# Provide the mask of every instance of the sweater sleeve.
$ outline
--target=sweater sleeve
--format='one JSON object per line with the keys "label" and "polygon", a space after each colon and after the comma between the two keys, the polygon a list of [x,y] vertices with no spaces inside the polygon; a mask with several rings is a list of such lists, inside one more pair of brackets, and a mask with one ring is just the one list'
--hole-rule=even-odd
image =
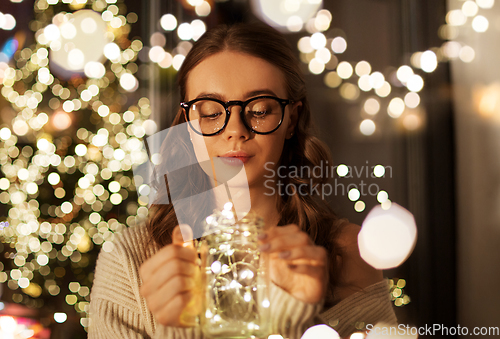
{"label": "sweater sleeve", "polygon": [[390,300],[388,280],[384,280],[369,286],[362,291],[356,293],[342,300],[336,305],[320,314],[320,318],[324,323],[329,325],[335,329],[339,334],[341,338],[347,337],[353,332],[361,330],[369,324],[375,324],[379,322],[383,322],[389,325],[397,325],[397,319]]}
{"label": "sweater sleeve", "polygon": [[286,338],[293,339],[300,339],[302,335],[307,329],[315,324],[315,320],[322,308],[323,302],[315,304],[311,304],[303,302],[295,298],[287,292],[273,283],[271,283],[270,293],[272,317],[271,318],[271,329],[273,334],[279,334]]}
{"label": "sweater sleeve", "polygon": [[151,339],[191,339],[200,338],[199,331],[193,328],[177,328],[164,326],[153,321],[148,321],[140,307],[135,290],[132,286],[128,265],[125,261],[126,256],[116,247],[110,252],[101,251],[97,260],[91,296],[88,339]]}

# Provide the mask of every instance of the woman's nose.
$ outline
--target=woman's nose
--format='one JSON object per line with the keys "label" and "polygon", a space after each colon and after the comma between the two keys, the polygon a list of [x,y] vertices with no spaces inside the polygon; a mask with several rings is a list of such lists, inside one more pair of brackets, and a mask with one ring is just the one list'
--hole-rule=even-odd
{"label": "woman's nose", "polygon": [[241,107],[236,105],[228,108],[231,112],[229,120],[223,134],[229,139],[232,138],[241,139],[239,138],[248,139],[251,132],[247,129],[242,120],[240,115]]}

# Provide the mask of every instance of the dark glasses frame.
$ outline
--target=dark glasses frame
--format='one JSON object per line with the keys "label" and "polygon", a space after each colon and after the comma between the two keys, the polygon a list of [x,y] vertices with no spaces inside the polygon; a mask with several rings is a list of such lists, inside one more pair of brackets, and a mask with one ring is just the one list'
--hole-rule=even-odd
{"label": "dark glasses frame", "polygon": [[[231,114],[230,107],[236,105],[241,107],[240,114],[241,119],[246,128],[253,132],[257,134],[264,135],[272,133],[278,129],[281,125],[284,119],[285,109],[287,105],[295,103],[295,101],[288,99],[282,99],[277,97],[271,96],[258,96],[249,99],[245,101],[235,100],[225,102],[214,98],[199,98],[186,102],[181,102],[180,105],[184,110],[185,119],[188,123],[192,130],[196,133],[203,136],[213,136],[222,133],[225,129],[228,123]],[[245,108],[249,103],[259,99],[273,99],[277,101],[280,105],[282,110],[282,115],[279,123],[276,128],[268,132],[261,132],[254,130],[250,125],[249,127],[245,119]],[[190,107],[197,102],[205,100],[213,101],[222,105],[226,112],[226,117],[223,125],[220,130],[214,133],[209,134],[205,134],[196,130],[192,125],[189,119],[189,115]]]}

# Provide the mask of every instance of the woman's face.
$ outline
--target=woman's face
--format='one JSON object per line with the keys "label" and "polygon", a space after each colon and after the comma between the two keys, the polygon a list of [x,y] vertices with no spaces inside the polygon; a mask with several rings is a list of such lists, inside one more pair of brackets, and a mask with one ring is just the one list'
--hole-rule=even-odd
{"label": "woman's face", "polygon": [[[279,68],[264,60],[250,55],[231,51],[224,51],[208,57],[190,71],[187,81],[185,102],[201,97],[215,98],[225,102],[235,100],[244,101],[260,95],[269,95],[284,99],[289,99],[286,92],[284,76]],[[290,138],[296,124],[298,115],[297,111],[301,103],[286,105],[284,120],[278,129],[272,133],[265,135],[257,134],[246,128],[239,114],[241,108],[236,105],[230,107],[231,116],[223,132],[213,136],[202,137],[189,129],[195,149],[198,153],[199,148],[196,144],[204,141],[210,158],[220,157],[227,164],[231,164],[231,157],[241,160],[244,164],[249,187],[257,185],[262,186],[267,178],[263,176],[273,174],[270,169],[276,168],[282,152],[285,139]]]}

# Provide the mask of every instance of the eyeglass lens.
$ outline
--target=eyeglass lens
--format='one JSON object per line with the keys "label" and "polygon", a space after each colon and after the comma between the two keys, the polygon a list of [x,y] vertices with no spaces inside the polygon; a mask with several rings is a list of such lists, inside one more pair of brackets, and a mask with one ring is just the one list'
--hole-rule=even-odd
{"label": "eyeglass lens", "polygon": [[[245,106],[244,117],[246,124],[254,130],[254,131],[264,133],[272,131],[279,125],[282,118],[282,106],[277,100],[270,98],[259,98],[250,102]],[[227,114],[224,106],[217,102],[208,99],[196,102],[190,107],[189,116],[189,121],[198,120],[202,134],[212,134],[221,130],[224,126]]]}

